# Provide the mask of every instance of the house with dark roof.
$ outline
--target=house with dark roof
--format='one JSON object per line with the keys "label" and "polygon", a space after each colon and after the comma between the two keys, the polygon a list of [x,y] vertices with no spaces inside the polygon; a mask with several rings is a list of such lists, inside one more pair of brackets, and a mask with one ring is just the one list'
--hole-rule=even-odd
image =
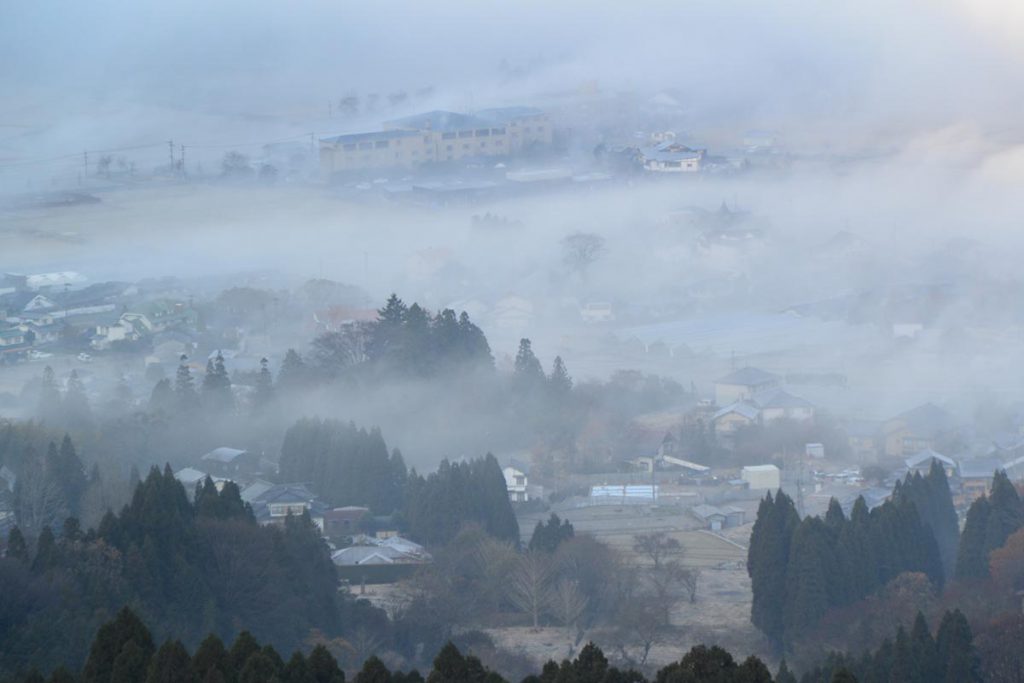
{"label": "house with dark roof", "polygon": [[933,449],[941,439],[952,435],[957,431],[954,417],[944,409],[931,403],[926,403],[898,415],[886,421],[882,427],[884,454],[893,457],[907,457],[929,449]]}
{"label": "house with dark roof", "polygon": [[956,467],[960,485],[960,495],[956,497],[957,506],[967,506],[978,498],[989,493],[993,477],[996,471],[1004,468],[1004,464],[1000,459],[993,457],[979,457],[960,461]]}
{"label": "house with dark roof", "polygon": [[251,504],[257,521],[261,524],[283,526],[288,516],[300,516],[306,512],[320,530],[324,531],[324,517],[329,508],[303,483],[274,484],[247,502]]}
{"label": "house with dark roof", "polygon": [[245,450],[227,447],[218,447],[200,457],[203,466],[210,474],[221,477],[246,480],[257,474],[260,466],[260,460],[259,455]]}

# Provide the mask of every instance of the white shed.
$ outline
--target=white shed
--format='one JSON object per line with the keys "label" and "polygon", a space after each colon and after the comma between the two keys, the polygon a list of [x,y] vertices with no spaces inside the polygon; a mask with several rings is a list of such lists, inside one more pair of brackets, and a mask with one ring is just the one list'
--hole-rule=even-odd
{"label": "white shed", "polygon": [[748,483],[749,488],[753,490],[762,489],[778,489],[781,484],[781,473],[779,468],[774,465],[769,464],[765,465],[746,466],[741,469],[741,479]]}

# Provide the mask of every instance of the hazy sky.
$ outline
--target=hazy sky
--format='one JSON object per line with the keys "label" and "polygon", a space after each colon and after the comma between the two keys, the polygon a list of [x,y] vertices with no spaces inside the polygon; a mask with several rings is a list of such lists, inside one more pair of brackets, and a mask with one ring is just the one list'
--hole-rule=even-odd
{"label": "hazy sky", "polygon": [[[232,0],[160,2],[41,0],[36,2],[0,1],[0,145],[23,132],[15,124],[45,130],[37,144],[108,145],[165,132],[200,137],[216,117],[275,117],[303,121],[324,113],[326,102],[350,91],[384,93],[435,85],[443,104],[456,108],[570,89],[592,82],[607,90],[679,88],[697,110],[709,117],[736,116],[772,124],[806,122],[806,129],[840,131],[836,137],[880,134],[959,122],[980,122],[1007,135],[1021,97],[1024,13],[1012,0],[866,0],[826,3],[798,0],[769,2],[700,0],[638,3],[548,2],[355,2],[316,0],[277,2]],[[501,60],[525,75],[509,83],[498,80]]]}

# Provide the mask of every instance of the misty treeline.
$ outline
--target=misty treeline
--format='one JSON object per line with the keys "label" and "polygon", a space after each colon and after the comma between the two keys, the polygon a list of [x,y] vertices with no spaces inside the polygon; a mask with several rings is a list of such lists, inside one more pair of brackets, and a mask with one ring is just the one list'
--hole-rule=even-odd
{"label": "misty treeline", "polygon": [[[242,631],[231,643],[211,633],[191,652],[179,639],[167,638],[158,647],[152,633],[134,611],[125,606],[95,633],[86,661],[77,675],[65,666],[54,669],[47,679],[35,669],[6,678],[9,683],[209,683],[344,683],[347,679],[359,683],[502,683],[509,679],[486,665],[470,648],[465,652],[450,640],[439,649],[425,675],[415,668],[405,672],[391,668],[377,656],[369,656],[358,669],[352,668],[348,676],[325,644],[316,644],[308,654],[296,649],[286,661],[273,645],[262,645],[249,631]],[[752,655],[739,663],[730,652],[719,646],[694,645],[681,659],[658,670],[651,680],[636,670],[615,668],[600,647],[588,642],[574,658],[546,662],[539,672],[526,674],[521,683],[673,683],[800,683],[974,682],[980,681],[970,628],[962,612],[946,612],[933,637],[923,616],[919,613],[910,633],[900,628],[894,641],[886,640],[878,650],[855,657],[834,654],[798,679],[783,660],[774,676],[764,661]]]}
{"label": "misty treeline", "polygon": [[[1024,626],[1017,592],[1024,588],[1024,504],[1004,471],[995,472],[990,493],[972,502],[961,533],[944,469],[935,460],[926,476],[914,472],[895,484],[891,499],[871,511],[859,496],[848,518],[834,499],[823,517],[800,518],[792,500],[783,492],[764,497],[759,508],[747,557],[753,592],[751,621],[778,647],[805,665],[824,649],[855,651],[876,646],[900,624],[909,624],[920,610],[937,618],[943,611],[962,610],[978,632],[982,676],[991,681],[1015,680],[1024,670],[1024,658],[1005,652],[1006,633],[1020,634]],[[943,680],[939,678],[907,678],[907,680]],[[893,646],[899,650],[900,631]]]}
{"label": "misty treeline", "polygon": [[464,462],[442,461],[437,470],[424,477],[413,470],[407,471],[401,453],[395,449],[389,454],[380,430],[358,429],[354,424],[328,420],[306,419],[298,422],[286,431],[281,451],[280,476],[289,481],[307,481],[314,492],[334,506],[355,505],[368,506],[376,515],[393,515],[398,525],[417,540],[432,544],[449,542],[464,524],[477,523],[495,538],[518,544],[519,528],[510,503],[501,469],[493,455]]}
{"label": "misty treeline", "polygon": [[135,490],[130,503],[117,514],[108,511],[97,528],[87,531],[71,516],[57,530],[46,526],[31,543],[16,526],[10,531],[0,569],[5,598],[0,604],[0,669],[7,671],[62,662],[77,666],[82,661],[92,632],[122,605],[130,604],[164,636],[171,635],[193,645],[209,631],[229,638],[243,628],[281,645],[298,646],[315,628],[336,635],[359,621],[362,608],[338,593],[335,570],[318,531],[307,517],[288,518],[283,528],[258,525],[233,482],[218,490],[209,479],[198,487],[194,503],[170,471],[153,469]]}

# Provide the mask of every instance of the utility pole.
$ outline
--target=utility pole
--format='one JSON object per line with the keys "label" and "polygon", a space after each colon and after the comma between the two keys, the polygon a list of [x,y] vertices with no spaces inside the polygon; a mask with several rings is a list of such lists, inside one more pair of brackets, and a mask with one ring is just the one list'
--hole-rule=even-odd
{"label": "utility pole", "polygon": [[315,140],[315,132],[310,132],[310,146],[311,154],[315,160],[316,155]]}
{"label": "utility pole", "polygon": [[185,147],[182,143],[180,146],[180,160],[181,172],[183,177],[187,175],[186,171],[185,162]]}
{"label": "utility pole", "polygon": [[174,165],[174,145],[173,140],[168,140],[169,150],[169,154],[170,166],[173,173]]}
{"label": "utility pole", "polygon": [[84,171],[83,175],[88,178],[88,152],[83,150],[83,163]]}

